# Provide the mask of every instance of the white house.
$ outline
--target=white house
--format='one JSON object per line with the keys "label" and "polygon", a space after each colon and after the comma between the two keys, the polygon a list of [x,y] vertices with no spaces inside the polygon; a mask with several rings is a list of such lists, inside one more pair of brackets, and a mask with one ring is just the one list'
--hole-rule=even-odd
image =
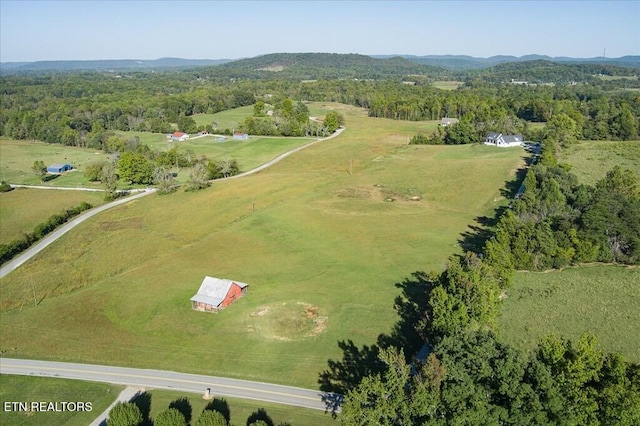
{"label": "white house", "polygon": [[504,135],[501,133],[494,132],[490,132],[486,137],[484,144],[487,145],[491,145],[499,147],[507,147],[522,146],[524,141],[523,136],[519,134],[515,135]]}
{"label": "white house", "polygon": [[189,139],[189,134],[181,132],[175,132],[169,136],[172,141],[184,141],[188,139]]}

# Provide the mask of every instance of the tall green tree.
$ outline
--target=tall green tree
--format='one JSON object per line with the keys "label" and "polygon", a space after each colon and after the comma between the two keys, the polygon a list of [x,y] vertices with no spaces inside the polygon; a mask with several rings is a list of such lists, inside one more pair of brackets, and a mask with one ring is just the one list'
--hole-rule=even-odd
{"label": "tall green tree", "polygon": [[41,160],[35,160],[31,168],[32,171],[35,176],[38,177],[41,182],[44,182],[47,173],[47,169],[43,161]]}
{"label": "tall green tree", "polygon": [[184,416],[178,409],[174,408],[168,408],[158,414],[153,423],[154,426],[187,426],[187,422]]}
{"label": "tall green tree", "polygon": [[128,152],[122,153],[118,162],[118,172],[121,180],[127,181],[133,184],[152,184],[154,177],[154,166],[152,162],[146,159],[144,155],[136,152]]}
{"label": "tall green tree", "polygon": [[108,426],[136,426],[142,424],[143,418],[141,411],[136,404],[129,402],[119,402],[110,410],[107,425]]}

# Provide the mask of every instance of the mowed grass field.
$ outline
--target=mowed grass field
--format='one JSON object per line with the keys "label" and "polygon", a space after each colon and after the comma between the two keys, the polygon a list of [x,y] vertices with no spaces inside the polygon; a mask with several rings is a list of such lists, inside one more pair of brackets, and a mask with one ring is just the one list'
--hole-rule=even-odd
{"label": "mowed grass field", "polygon": [[[88,182],[83,174],[84,166],[88,163],[103,160],[108,156],[102,152],[90,149],[71,147],[34,141],[18,141],[0,137],[0,179],[13,184],[25,184],[55,186],[80,186],[100,188],[100,184]],[[74,169],[44,183],[40,181],[39,177],[35,176],[31,170],[33,163],[38,160],[42,160],[46,166],[56,163],[67,163],[72,165]]]}
{"label": "mowed grass field", "polygon": [[[220,142],[216,141],[216,137],[211,135],[194,138],[179,142],[174,142],[166,138],[165,134],[152,134],[141,132],[117,132],[123,136],[139,136],[142,143],[160,151],[168,151],[177,145],[179,152],[185,153],[189,149],[196,157],[204,155],[211,160],[219,160],[227,158],[236,159],[241,171],[248,171],[271,160],[281,154],[292,149],[315,140],[315,138],[304,138],[268,137],[253,136],[245,141],[235,140],[229,137],[224,141]],[[189,169],[182,169],[179,176],[185,180],[189,178]]]}
{"label": "mowed grass field", "polygon": [[640,177],[640,140],[635,141],[581,141],[562,151],[561,161],[566,162],[572,165],[571,172],[577,175],[581,183],[592,185],[605,176],[607,172],[617,165],[621,166],[624,169],[630,169],[634,171],[636,176]]}
{"label": "mowed grass field", "polygon": [[104,194],[100,192],[80,191],[67,191],[57,190],[17,188],[5,193],[0,193],[0,244],[5,244],[16,239],[24,233],[31,232],[35,226],[47,220],[53,215],[61,212],[67,209],[79,206],[81,202],[86,202],[95,207],[104,203]]}
{"label": "mowed grass field", "polygon": [[195,121],[197,126],[201,126],[212,125],[213,122],[217,123],[217,128],[222,130],[227,129],[233,131],[233,129],[238,127],[244,121],[246,117],[252,116],[254,112],[254,106],[247,106],[219,112],[214,114],[197,114],[192,116]]}
{"label": "mowed grass field", "polygon": [[[406,141],[421,128],[434,124],[368,118],[364,110],[337,104],[312,106],[319,111],[334,107],[345,115],[347,128],[341,136],[314,145],[257,174],[218,183],[203,191],[150,196],[108,211],[80,225],[35,258],[0,281],[0,349],[7,356],[79,361],[185,371],[312,387],[329,359],[341,357],[337,341],[351,339],[357,344],[372,344],[380,333],[388,332],[397,319],[392,303],[399,290],[394,286],[416,270],[441,270],[450,255],[460,251],[458,240],[479,215],[492,215],[496,207],[505,203],[499,192],[523,163],[524,151],[475,145],[457,146],[409,146]],[[219,315],[193,311],[189,301],[206,275],[249,282],[249,293]],[[39,306],[33,306],[32,281],[35,286]]]}
{"label": "mowed grass field", "polygon": [[[12,375],[0,375],[0,400],[4,408],[0,412],[0,424],[5,425],[37,426],[48,425],[87,426],[112,403],[124,387],[113,385],[72,380]],[[4,406],[5,402],[42,402],[92,402],[92,411],[61,412],[5,411]]]}
{"label": "mowed grass field", "polygon": [[520,272],[516,274],[514,286],[510,289],[501,309],[501,316],[498,324],[500,333],[508,342],[525,349],[533,349],[542,336],[550,334],[562,335],[576,342],[583,333],[591,332],[596,335],[600,348],[607,352],[619,352],[629,361],[640,362],[640,339],[637,334],[640,327],[640,268],[605,265],[594,265],[549,272],[548,273]]}

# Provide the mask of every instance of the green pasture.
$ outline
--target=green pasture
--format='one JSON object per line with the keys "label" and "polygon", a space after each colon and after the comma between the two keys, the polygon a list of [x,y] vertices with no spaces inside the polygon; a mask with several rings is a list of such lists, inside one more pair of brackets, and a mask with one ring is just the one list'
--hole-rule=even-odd
{"label": "green pasture", "polygon": [[563,150],[561,156],[561,161],[571,164],[571,172],[577,175],[581,183],[592,185],[605,176],[607,172],[617,165],[621,166],[624,169],[630,169],[634,171],[636,175],[640,177],[640,140],[635,141],[581,141]]}
{"label": "green pasture", "polygon": [[31,170],[34,161],[41,160],[48,166],[55,163],[70,163],[75,169],[60,175],[50,175],[44,185],[51,186],[72,186],[99,187],[101,185],[88,182],[83,174],[84,166],[88,163],[105,159],[107,155],[102,152],[84,148],[68,147],[63,145],[32,141],[18,141],[0,137],[0,179],[12,184],[24,184],[43,185],[40,180]]}
{"label": "green pasture", "polygon": [[247,117],[252,116],[254,112],[253,105],[241,107],[212,114],[197,114],[192,116],[198,126],[212,125],[213,121],[217,123],[217,128],[221,130],[228,129],[232,131],[240,125]]}
{"label": "green pasture", "polygon": [[0,193],[0,244],[5,244],[18,238],[24,233],[31,232],[35,226],[48,220],[51,216],[67,209],[79,206],[83,201],[96,206],[104,203],[104,194],[100,192],[80,191],[71,191],[17,188],[5,193]]}
{"label": "green pasture", "polygon": [[[189,151],[197,157],[203,155],[212,160],[229,158],[236,159],[241,171],[248,171],[271,160],[284,152],[315,140],[315,138],[262,137],[258,136],[252,136],[246,141],[235,140],[229,136],[222,142],[216,141],[217,136],[209,135],[201,137],[192,137],[185,141],[176,142],[166,138],[164,134],[152,134],[141,132],[117,132],[123,136],[140,136],[141,143],[145,143],[153,149],[161,151],[167,151],[177,145],[179,152],[185,153]],[[188,179],[190,170],[184,170],[181,174],[184,180]]]}
{"label": "green pasture", "polygon": [[434,81],[431,85],[436,88],[444,90],[455,90],[461,86],[465,83],[461,81],[449,80],[445,80],[443,81]]}
{"label": "green pasture", "polygon": [[[210,188],[199,192],[177,192],[166,196],[152,195],[100,214],[74,229],[29,262],[0,281],[0,348],[6,356],[65,360],[186,371],[316,388],[318,373],[327,367],[327,359],[341,357],[337,341],[351,339],[358,345],[374,343],[380,333],[389,332],[397,318],[393,308],[398,283],[415,271],[441,270],[452,253],[460,252],[459,240],[480,215],[494,215],[494,209],[507,203],[500,191],[523,163],[523,149],[497,149],[483,145],[445,146],[406,145],[418,127],[432,124],[369,118],[364,110],[340,105],[312,104],[314,110],[335,107],[346,116],[346,130],[338,137],[314,145],[257,174],[238,179],[214,182]],[[250,283],[248,294],[219,315],[193,311],[189,302],[206,274]],[[35,284],[38,306],[34,306],[31,282]]]}
{"label": "green pasture", "polygon": [[501,308],[501,317],[498,323],[499,331],[506,341],[521,348],[532,349],[541,337],[550,334],[562,335],[575,342],[584,333],[590,332],[596,335],[600,348],[607,352],[619,352],[628,360],[636,363],[640,361],[640,269],[620,266],[594,265],[549,272],[516,272],[515,282]]}
{"label": "green pasture", "polygon": [[[102,383],[96,383],[74,380],[12,375],[4,375],[0,376],[0,404],[4,405],[0,413],[0,424],[7,426],[52,425],[85,426],[90,423],[112,403],[124,387]],[[3,410],[6,402],[77,402],[92,402],[92,411],[61,412],[9,411]]]}

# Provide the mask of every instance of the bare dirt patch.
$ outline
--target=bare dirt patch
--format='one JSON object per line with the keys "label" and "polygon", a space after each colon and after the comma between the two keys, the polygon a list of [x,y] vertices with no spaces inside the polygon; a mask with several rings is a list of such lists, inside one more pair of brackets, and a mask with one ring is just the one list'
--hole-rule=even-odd
{"label": "bare dirt patch", "polygon": [[302,302],[284,302],[265,305],[258,308],[249,315],[248,322],[246,328],[247,332],[256,333],[268,340],[285,342],[289,341],[302,340],[316,336],[325,331],[328,320],[328,316],[324,315],[321,309],[316,306]]}

